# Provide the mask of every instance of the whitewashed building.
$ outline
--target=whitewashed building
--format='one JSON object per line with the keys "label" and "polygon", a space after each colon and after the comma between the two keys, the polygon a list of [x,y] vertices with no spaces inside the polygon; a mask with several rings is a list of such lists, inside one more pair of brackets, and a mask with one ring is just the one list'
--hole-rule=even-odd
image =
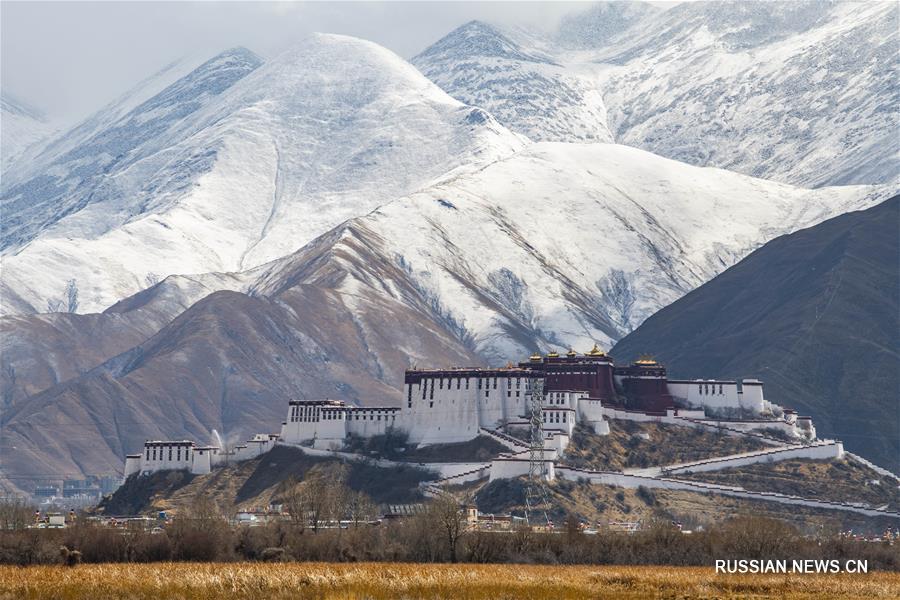
{"label": "whitewashed building", "polygon": [[197,446],[194,442],[187,440],[164,441],[160,440],[149,440],[144,445],[143,453],[127,455],[124,474],[125,478],[135,473],[146,474],[166,470],[186,470],[195,474],[203,474],[207,473],[222,460],[223,456],[219,448],[211,446]]}

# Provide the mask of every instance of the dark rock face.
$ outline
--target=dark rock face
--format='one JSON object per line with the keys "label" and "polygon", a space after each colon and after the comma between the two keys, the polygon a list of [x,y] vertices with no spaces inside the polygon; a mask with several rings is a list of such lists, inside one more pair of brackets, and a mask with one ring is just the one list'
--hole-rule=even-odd
{"label": "dark rock face", "polygon": [[900,448],[897,394],[900,389],[900,360],[898,356],[900,251],[897,230],[900,219],[900,197],[895,197],[867,210],[845,214],[810,228],[771,241],[717,277],[655,314],[612,349],[618,361],[632,359],[644,352],[653,352],[674,377],[757,377],[764,379],[767,398],[814,417],[819,436],[843,439],[846,448],[896,472],[900,469]]}

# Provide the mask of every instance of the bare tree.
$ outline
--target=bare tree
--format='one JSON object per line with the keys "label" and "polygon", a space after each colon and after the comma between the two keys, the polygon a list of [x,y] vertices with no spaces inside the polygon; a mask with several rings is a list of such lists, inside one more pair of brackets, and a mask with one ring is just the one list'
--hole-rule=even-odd
{"label": "bare tree", "polygon": [[62,300],[56,299],[47,299],[47,312],[50,313],[60,312],[62,305]]}
{"label": "bare tree", "polygon": [[25,529],[33,518],[34,512],[34,508],[27,505],[24,499],[20,497],[7,497],[0,500],[0,530],[4,531]]}
{"label": "bare tree", "polygon": [[289,514],[292,522],[301,532],[305,529],[309,519],[310,504],[308,494],[303,484],[299,483],[296,479],[292,479],[288,490],[283,496],[283,503]]}
{"label": "bare tree", "polygon": [[377,508],[368,495],[362,492],[351,492],[347,496],[347,509],[349,517],[355,528],[362,522],[370,521],[376,514]]}
{"label": "bare tree", "polygon": [[340,462],[311,471],[305,483],[309,500],[310,525],[316,533],[320,525],[334,519],[338,520],[346,514],[347,500],[347,490],[344,484],[348,468]]}
{"label": "bare tree", "polygon": [[430,503],[428,514],[435,526],[439,528],[447,544],[451,562],[457,562],[457,550],[459,539],[464,530],[465,522],[465,517],[456,498],[448,493],[442,493]]}

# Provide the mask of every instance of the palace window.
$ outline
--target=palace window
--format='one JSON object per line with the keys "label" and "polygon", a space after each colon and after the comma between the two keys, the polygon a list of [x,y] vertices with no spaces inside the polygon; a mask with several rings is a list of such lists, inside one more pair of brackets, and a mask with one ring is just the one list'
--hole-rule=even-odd
{"label": "palace window", "polygon": [[440,378],[439,381],[439,389],[443,389],[443,378]]}
{"label": "palace window", "polygon": [[430,402],[429,403],[429,408],[433,408],[433,406],[434,402],[432,401]]}
{"label": "palace window", "polygon": [[172,449],[170,446],[168,449],[168,460],[171,461],[172,459]]}
{"label": "palace window", "polygon": [[515,393],[517,398],[521,397],[520,396],[520,391],[518,390],[517,389],[516,393]]}
{"label": "palace window", "polygon": [[457,384],[456,388],[458,391],[461,387],[461,378],[457,378]]}
{"label": "palace window", "polygon": [[723,393],[723,385],[721,384],[719,384],[719,394],[722,395]]}
{"label": "palace window", "polygon": [[508,390],[507,393],[507,397],[511,397],[511,391]]}
{"label": "palace window", "polygon": [[482,389],[482,380],[479,376],[477,383],[477,389],[480,390]]}
{"label": "palace window", "polygon": [[486,398],[489,397],[490,390],[485,390],[485,396]]}
{"label": "palace window", "polygon": [[465,389],[468,390],[469,390],[469,380],[468,376],[465,380]]}
{"label": "palace window", "polygon": [[497,377],[494,377],[493,382],[493,388],[496,389],[497,387]]}
{"label": "palace window", "polygon": [[146,460],[149,460],[150,458],[150,449],[148,448],[146,448]]}

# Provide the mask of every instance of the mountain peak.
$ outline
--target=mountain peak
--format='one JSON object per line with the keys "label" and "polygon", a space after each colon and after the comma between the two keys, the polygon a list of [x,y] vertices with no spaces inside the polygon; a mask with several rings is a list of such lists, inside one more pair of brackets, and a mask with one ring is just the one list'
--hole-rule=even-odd
{"label": "mountain peak", "polygon": [[537,63],[553,63],[551,58],[542,54],[525,50],[497,27],[482,21],[474,20],[466,23],[452,31],[411,60],[414,64],[435,59],[446,56],[452,56],[458,59],[479,57],[488,58],[494,58]]}
{"label": "mountain peak", "polygon": [[46,116],[38,109],[21,100],[20,100],[3,91],[0,95],[0,109],[4,114],[13,115],[24,117],[41,122],[46,122]]}
{"label": "mountain peak", "polygon": [[638,23],[660,12],[659,8],[644,2],[618,2],[598,2],[583,11],[567,15],[562,19],[555,35],[556,41],[563,47],[574,49],[583,49],[600,48],[619,38]]}

